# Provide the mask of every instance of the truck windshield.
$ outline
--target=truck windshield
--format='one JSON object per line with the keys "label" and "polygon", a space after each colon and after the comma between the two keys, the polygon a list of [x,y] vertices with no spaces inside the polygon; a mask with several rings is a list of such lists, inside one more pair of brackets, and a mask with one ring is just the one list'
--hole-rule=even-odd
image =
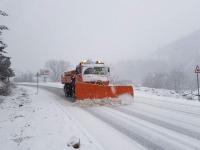
{"label": "truck windshield", "polygon": [[89,74],[102,75],[107,75],[108,73],[108,68],[104,67],[95,67],[91,68],[87,68],[84,72],[84,74]]}

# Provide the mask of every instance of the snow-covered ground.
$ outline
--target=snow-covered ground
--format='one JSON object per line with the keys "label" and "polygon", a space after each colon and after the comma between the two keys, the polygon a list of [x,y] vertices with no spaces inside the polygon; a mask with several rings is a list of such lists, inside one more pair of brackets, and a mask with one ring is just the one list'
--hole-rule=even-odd
{"label": "snow-covered ground", "polygon": [[[83,150],[95,150],[112,149],[119,150],[124,148],[129,149],[140,147],[137,143],[129,141],[127,137],[109,126],[100,120],[80,108],[72,106],[70,102],[62,99],[56,95],[51,93],[44,90],[40,90],[37,96],[35,88],[29,87],[17,87],[11,97],[0,97],[2,101],[0,105],[0,144],[2,150],[36,150],[51,150],[64,149],[69,150],[73,148],[67,146],[71,140],[76,139],[74,140],[80,139],[81,146],[80,149]],[[112,144],[116,141],[120,141],[120,143]],[[90,132],[95,134],[93,136],[90,135]]]}
{"label": "snow-covered ground", "polygon": [[[48,149],[54,149],[57,147],[63,149],[70,149],[67,145],[69,138],[74,136],[80,139],[82,145],[81,149],[102,149],[106,150],[137,149],[171,149],[169,150],[178,149],[184,150],[195,149],[200,150],[200,103],[197,101],[191,101],[184,99],[167,96],[158,96],[155,94],[147,93],[140,90],[136,90],[135,93],[134,103],[130,105],[117,106],[80,107],[71,102],[69,98],[59,95],[63,92],[61,83],[56,85],[45,83],[40,87],[48,90],[39,89],[39,95],[35,95],[36,89],[32,87],[20,86],[21,91],[27,91],[25,97],[28,97],[30,102],[21,107],[17,107],[19,103],[15,105],[16,100],[12,100],[12,97],[8,98],[1,105],[0,103],[1,108],[14,105],[17,108],[1,109],[0,118],[5,118],[0,120],[0,144],[9,147],[15,146],[14,149],[22,149],[26,146],[28,146],[32,149],[44,149],[47,147],[39,148],[35,146],[39,144],[44,145],[52,144],[56,147],[49,146]],[[19,116],[21,115],[20,111],[22,108],[28,111],[21,114],[25,116],[28,114],[29,117],[16,117],[15,121],[10,121],[9,112]],[[29,127],[24,127],[23,122],[27,121],[32,123]],[[14,130],[8,130],[18,123],[19,128]],[[38,113],[32,112],[28,108],[40,111]],[[15,142],[20,136],[20,144]],[[22,100],[24,96],[18,92]],[[19,132],[15,131],[23,129],[23,133]],[[52,141],[50,141],[56,138],[60,141]],[[42,110],[36,108],[42,106]],[[39,121],[33,121],[39,117]],[[12,136],[15,132],[17,136]],[[32,137],[30,138],[22,138],[24,137]],[[2,136],[3,133],[7,136]],[[52,133],[49,135],[45,133]],[[21,120],[22,122],[17,122]],[[44,126],[46,127],[44,131]]]}
{"label": "snow-covered ground", "polygon": [[80,139],[81,145],[80,149],[87,150],[95,150],[100,148],[87,134],[71,117],[70,115],[66,114],[60,106],[54,99],[54,95],[41,91],[37,96],[32,88],[16,88],[12,96],[6,97],[0,97],[3,101],[0,105],[0,144],[1,150],[43,150],[72,149],[66,145],[72,140]]}

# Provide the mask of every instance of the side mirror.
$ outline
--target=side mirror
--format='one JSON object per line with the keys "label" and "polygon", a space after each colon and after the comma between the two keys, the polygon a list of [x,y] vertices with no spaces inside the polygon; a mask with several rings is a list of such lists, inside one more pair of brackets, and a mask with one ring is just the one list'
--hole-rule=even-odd
{"label": "side mirror", "polygon": [[81,73],[81,69],[80,68],[76,68],[76,74],[80,74]]}
{"label": "side mirror", "polygon": [[110,68],[108,68],[108,72],[110,73]]}
{"label": "side mirror", "polygon": [[78,74],[78,68],[76,68],[76,74]]}

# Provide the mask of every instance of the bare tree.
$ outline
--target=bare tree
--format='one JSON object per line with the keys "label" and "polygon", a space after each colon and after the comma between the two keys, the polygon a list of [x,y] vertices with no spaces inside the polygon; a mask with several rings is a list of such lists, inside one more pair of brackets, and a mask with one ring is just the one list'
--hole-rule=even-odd
{"label": "bare tree", "polygon": [[69,69],[70,65],[71,64],[67,61],[61,60],[50,60],[45,63],[45,67],[49,69],[50,71],[50,77],[52,81],[60,81],[60,77],[63,72]]}

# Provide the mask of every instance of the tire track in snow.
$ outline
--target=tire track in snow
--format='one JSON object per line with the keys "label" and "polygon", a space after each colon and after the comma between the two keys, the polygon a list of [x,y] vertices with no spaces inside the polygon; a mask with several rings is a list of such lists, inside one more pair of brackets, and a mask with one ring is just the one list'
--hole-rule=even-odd
{"label": "tire track in snow", "polygon": [[[163,149],[177,150],[178,149],[186,150],[191,149],[200,149],[199,140],[193,138],[182,134],[180,133],[175,132],[164,127],[159,126],[147,121],[142,120],[142,119],[131,116],[119,111],[106,107],[98,107],[94,108],[89,108],[92,114],[99,118],[100,117],[104,121],[111,120],[106,123],[110,124],[114,124],[113,128],[115,128],[115,123],[116,124],[126,129],[125,133],[123,130],[121,132],[126,135],[128,136],[132,131],[133,133],[134,134],[139,135],[151,143],[153,143],[159,146]],[[155,149],[151,147],[150,148],[145,144],[142,146],[144,146],[148,149]],[[140,141],[136,141],[138,140],[132,139],[134,140],[140,144],[144,144]],[[120,129],[116,128],[120,131]]]}
{"label": "tire track in snow", "polygon": [[171,108],[164,106],[159,105],[154,103],[155,104],[143,102],[136,102],[134,103],[139,103],[152,106],[158,108],[162,108],[163,109],[175,111],[187,114],[195,116],[200,117],[200,114],[198,113],[191,112],[183,110],[179,110],[171,107]]}
{"label": "tire track in snow", "polygon": [[180,133],[191,137],[196,139],[200,140],[200,133],[198,132],[192,131],[188,129],[178,126],[174,125],[164,121],[148,116],[144,115],[143,114],[128,110],[128,109],[116,107],[111,107],[116,110],[132,116],[136,117],[145,121],[151,122],[152,123],[163,127],[169,129]]}
{"label": "tire track in snow", "polygon": [[[200,109],[200,108],[199,104],[198,106],[196,105],[186,104],[184,103],[174,102],[166,100],[162,100],[162,101],[156,98],[150,98],[150,100],[153,100],[155,102],[170,103],[168,104],[179,105],[184,106],[197,108]],[[141,96],[136,97],[139,98],[147,99],[147,97]]]}
{"label": "tire track in snow", "polygon": [[[173,111],[160,108],[156,108],[148,105],[140,104],[134,104],[126,107],[120,107],[118,108],[123,108],[127,109],[131,111],[137,112],[145,115],[148,116],[155,118],[159,119],[157,120],[162,120],[169,123],[174,124],[178,126],[185,126],[183,127],[191,130],[196,129],[193,131],[199,131],[200,134],[200,121],[196,116],[192,116],[187,114]],[[188,127],[185,127],[186,126]]]}
{"label": "tire track in snow", "polygon": [[[193,130],[193,127],[197,129],[199,132],[200,134],[200,121],[196,116],[190,115],[183,113],[170,110],[160,108],[156,107],[158,108],[152,106],[143,104],[135,103],[135,104],[125,107],[122,106],[122,108],[125,108],[129,110],[138,112],[143,114],[147,116],[152,116],[150,117],[156,118],[160,120],[162,120],[166,122],[171,122],[169,123],[174,124],[180,126],[190,126],[189,129]],[[187,128],[189,127],[185,127],[183,128]],[[120,106],[119,108],[121,108]],[[183,125],[180,125],[181,124]]]}
{"label": "tire track in snow", "polygon": [[86,109],[86,111],[105,122],[112,126],[114,128],[118,130],[129,137],[130,138],[137,142],[143,146],[145,146],[147,149],[152,150],[164,150],[164,148],[159,145],[156,144],[134,132],[135,131],[129,128],[127,128],[122,125],[114,119],[112,118],[108,118],[104,116],[106,115],[102,115],[99,113],[90,109]]}

